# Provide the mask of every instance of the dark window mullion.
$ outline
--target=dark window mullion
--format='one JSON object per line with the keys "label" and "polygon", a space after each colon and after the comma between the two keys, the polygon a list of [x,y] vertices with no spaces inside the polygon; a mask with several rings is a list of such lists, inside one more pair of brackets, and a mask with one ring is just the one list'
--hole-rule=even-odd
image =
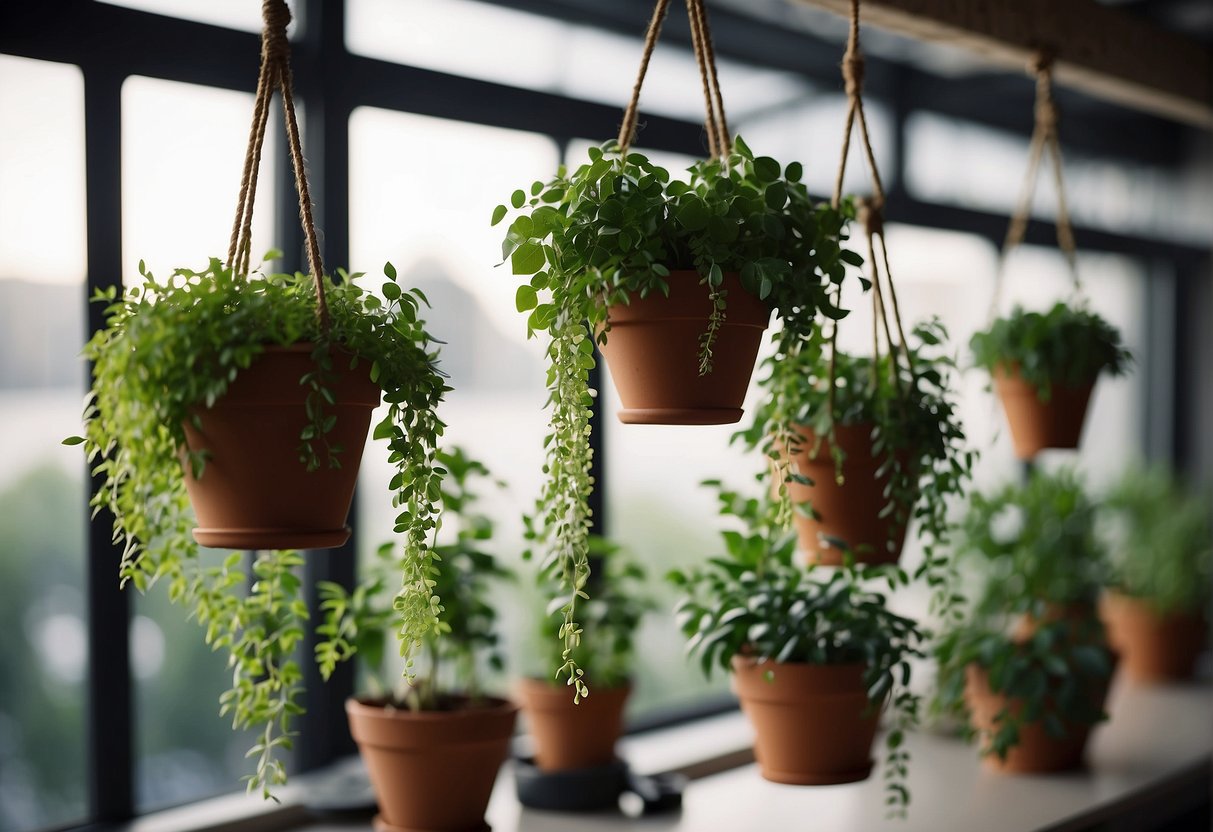
{"label": "dark window mullion", "polygon": [[[297,95],[303,106],[301,131],[316,222],[326,271],[334,274],[339,267],[349,267],[349,118],[352,107],[348,95],[348,56],[344,42],[345,0],[301,0],[301,36],[293,48]],[[356,752],[344,712],[344,701],[355,692],[356,666],[351,662],[341,664],[327,682],[321,678],[313,657],[320,614],[317,581],[330,581],[352,588],[357,578],[358,500],[357,492],[348,519],[355,532],[342,548],[305,552],[304,585],[311,620],[301,657],[306,687],[306,713],[299,721],[294,767],[301,771],[319,768]],[[283,130],[278,130],[279,156],[277,232],[286,255],[288,269],[306,268],[294,175]]]}
{"label": "dark window mullion", "polygon": [[[88,675],[88,742],[90,819],[97,822],[124,821],[134,816],[134,771],[129,626],[131,612],[130,595],[119,588],[118,570],[123,550],[112,541],[113,516],[104,510],[89,524],[87,564],[89,670]],[[87,293],[122,284],[121,109],[122,74],[107,65],[84,65],[83,69],[85,94],[87,267]],[[89,335],[104,326],[103,305],[90,303],[87,315]],[[101,482],[90,476],[92,494]]]}

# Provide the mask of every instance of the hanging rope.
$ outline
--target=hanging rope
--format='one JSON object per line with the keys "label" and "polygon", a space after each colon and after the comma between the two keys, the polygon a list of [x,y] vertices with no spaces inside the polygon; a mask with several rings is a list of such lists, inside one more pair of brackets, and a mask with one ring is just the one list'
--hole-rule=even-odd
{"label": "hanging rope", "polygon": [[997,268],[989,318],[991,322],[997,315],[1004,283],[1006,264],[1011,251],[1023,242],[1029,222],[1040,166],[1047,150],[1051,159],[1058,204],[1055,224],[1058,245],[1066,261],[1076,295],[1082,292],[1077,260],[1077,249],[1065,194],[1062,154],[1058,130],[1058,112],[1053,95],[1052,77],[1054,60],[1052,50],[1042,49],[1033,57],[1028,69],[1036,78],[1036,96],[1034,112],[1034,128],[1030,143],[1027,171],[1016,208],[1010,220]]}
{"label": "hanging rope", "polygon": [[[863,227],[867,238],[868,260],[871,270],[873,318],[873,345],[872,368],[874,383],[878,383],[880,348],[880,334],[882,327],[890,362],[889,371],[890,381],[899,395],[905,392],[897,368],[898,357],[903,357],[913,383],[914,367],[902,324],[891,272],[884,234],[883,212],[886,197],[872,145],[862,97],[865,64],[859,41],[860,27],[859,0],[851,0],[847,45],[841,64],[841,68],[848,102],[839,164],[832,201],[835,210],[841,205],[851,139],[857,124],[866,163],[871,176],[873,196],[857,200],[858,220]],[[834,416],[838,322],[834,320],[830,336],[830,351],[828,405],[831,421]],[[897,334],[894,340],[889,319],[890,306]],[[840,285],[835,292],[835,305],[839,304],[842,290]]]}
{"label": "hanging rope", "polygon": [[[709,23],[703,0],[686,0],[693,50],[698,65],[704,98],[705,114],[704,125],[710,157],[723,158],[731,152],[731,141],[716,69],[716,64]],[[657,41],[668,10],[669,0],[657,0],[646,34],[640,66],[628,105],[625,110],[618,138],[621,155],[626,155],[636,136],[640,94]]]}
{"label": "hanging rope", "polygon": [[322,331],[328,332],[329,314],[323,282],[323,266],[312,207],[293,96],[293,78],[290,66],[290,48],[286,30],[292,16],[284,0],[262,0],[263,23],[261,65],[255,97],[254,112],[242,175],[237,210],[230,241],[227,264],[241,278],[249,272],[253,216],[260,164],[273,92],[278,91],[282,101],[287,142],[299,199],[300,221],[304,232],[308,264],[314,282],[317,304],[317,315]]}

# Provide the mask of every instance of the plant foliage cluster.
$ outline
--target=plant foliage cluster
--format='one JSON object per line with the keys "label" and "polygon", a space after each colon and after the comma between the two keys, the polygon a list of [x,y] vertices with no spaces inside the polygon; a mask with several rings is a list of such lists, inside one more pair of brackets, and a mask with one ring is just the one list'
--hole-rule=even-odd
{"label": "plant foliage cluster", "polygon": [[434,572],[428,539],[436,525],[441,471],[434,463],[435,445],[444,428],[434,410],[447,390],[418,310],[425,299],[418,291],[401,290],[389,263],[382,299],[362,289],[355,275],[342,274],[340,283],[324,278],[332,325],[324,332],[318,323],[312,277],[300,274],[237,275],[214,258],[201,272],[181,268],[161,284],[140,264],[143,282],[119,294],[112,288],[94,299],[106,304],[106,324],[84,348],[94,366],[94,383],[86,404],[84,435],[66,441],[84,446],[99,487],[92,499],[93,510],[112,513],[114,540],[124,548],[119,577],[143,592],[156,583],[166,583],[170,599],[191,609],[213,649],[228,651],[233,683],[221,702],[236,728],[256,727],[263,733],[254,750],[259,762],[247,785],[266,794],[286,777],[277,751],[290,747],[289,718],[301,710],[296,700],[302,675],[292,655],[308,613],[299,595],[298,554],[286,552],[260,552],[247,575],[237,552],[218,565],[209,565],[192,536],[193,516],[184,486],[182,464],[191,466],[195,476],[205,476],[206,453],[185,451],[184,423],[223,396],[230,383],[270,345],[312,344],[316,369],[299,380],[309,391],[300,437],[300,476],[322,465],[336,466],[361,448],[341,449],[326,440],[336,421],[330,411],[335,361],[363,368],[381,388],[388,411],[373,433],[387,442],[389,458],[396,471],[390,486],[404,543],[396,562],[404,579],[396,599],[403,653],[410,654],[426,634],[437,629],[441,607],[431,590]]}
{"label": "plant foliage cluster", "polygon": [[988,672],[990,689],[1012,701],[995,719],[996,728],[982,750],[1002,757],[1018,743],[1021,726],[1039,720],[1050,735],[1064,738],[1069,726],[1094,724],[1104,718],[1100,702],[1112,670],[1112,661],[1095,608],[1107,561],[1096,532],[1096,507],[1073,470],[1063,469],[1053,474],[1035,471],[1023,486],[1007,486],[990,495],[971,494],[971,508],[965,519],[961,552],[980,562],[980,587],[966,621],[949,626],[934,648],[939,662],[938,688],[933,708],[938,712],[964,714],[965,669],[972,664]]}
{"label": "plant foliage cluster", "polygon": [[316,658],[323,677],[327,680],[339,663],[358,655],[370,673],[371,697],[399,708],[428,711],[448,709],[479,700],[483,696],[480,681],[485,667],[498,671],[505,667],[499,648],[496,610],[490,595],[494,583],[514,577],[484,548],[493,537],[494,523],[478,510],[479,486],[492,478],[487,468],[458,447],[437,452],[437,461],[445,472],[441,490],[441,527],[454,528],[453,540],[433,546],[432,558],[441,564],[434,572],[433,595],[442,601],[438,625],[423,637],[419,670],[408,680],[399,680],[386,661],[386,635],[396,617],[390,590],[401,568],[391,543],[379,547],[376,560],[353,591],[333,582],[318,583],[324,619],[316,631],[324,638],[316,645]]}
{"label": "plant foliage cluster", "polygon": [[795,535],[771,525],[769,508],[756,498],[749,498],[717,486],[721,515],[739,518],[746,528],[722,532],[727,555],[710,559],[703,567],[672,571],[667,578],[685,594],[675,610],[678,623],[688,640],[687,651],[697,657],[706,676],[716,668],[728,669],[734,656],[784,663],[805,663],[819,665],[862,664],[872,706],[879,709],[888,703],[893,725],[888,733],[885,774],[889,802],[894,812],[903,812],[910,798],[905,784],[909,755],[903,744],[905,731],[917,724],[920,698],[909,690],[912,659],[924,656],[919,647],[925,637],[915,622],[888,609],[884,595],[863,587],[862,574],[854,570],[817,567],[803,568],[795,562]]}
{"label": "plant foliage cluster", "polygon": [[1146,600],[1161,612],[1198,612],[1207,609],[1213,576],[1213,496],[1206,490],[1189,490],[1164,466],[1144,470],[1130,470],[1106,498],[1105,505],[1111,531],[1109,582],[1129,595]]}
{"label": "plant foliage cluster", "polygon": [[1103,371],[1118,377],[1128,369],[1132,355],[1123,347],[1119,332],[1098,314],[1082,306],[1072,306],[1059,302],[1046,312],[1028,312],[1017,305],[1008,317],[996,320],[988,330],[976,333],[971,340],[975,363],[993,373],[997,367],[1017,368],[1024,380],[1035,386],[1041,400],[1048,402],[1053,384],[1069,387],[1079,387],[1092,381]]}
{"label": "plant foliage cluster", "polygon": [[594,341],[609,338],[608,307],[654,293],[668,293],[671,271],[693,268],[713,301],[714,311],[700,340],[700,373],[711,372],[715,333],[729,312],[723,274],[737,271],[744,288],[776,309],[785,326],[807,333],[822,315],[837,318],[844,314],[830,299],[854,256],[840,248],[849,214],[810,199],[800,163],[782,166],[771,157],[755,156],[739,137],[729,157],[699,162],[690,168],[689,182],[678,180],[637,152],[622,156],[614,142],[590,149],[588,162],[571,171],[562,167],[553,179],[513,193],[509,204],[496,207],[492,221],[499,224],[514,209],[502,249],[520,283],[515,304],[527,317],[528,335],[548,334],[550,422],[544,484],[530,530],[561,577],[566,597],[559,637],[564,646],[559,673],[585,695],[584,673],[573,657],[582,635],[575,608],[587,597],[590,470],[589,417],[593,394],[587,382],[595,364]]}

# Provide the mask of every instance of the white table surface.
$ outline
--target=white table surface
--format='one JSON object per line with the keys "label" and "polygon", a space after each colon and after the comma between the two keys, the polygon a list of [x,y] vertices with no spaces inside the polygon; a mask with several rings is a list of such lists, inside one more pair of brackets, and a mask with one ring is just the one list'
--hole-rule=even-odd
{"label": "white table surface", "polygon": [[[594,832],[625,829],[679,832],[768,832],[800,830],[843,832],[878,830],[949,832],[1021,832],[1058,826],[1061,822],[1099,814],[1154,788],[1208,759],[1213,751],[1213,688],[1206,685],[1140,689],[1121,681],[1114,687],[1109,705],[1110,721],[1095,729],[1088,752],[1088,769],[1080,772],[1043,776],[1001,775],[983,769],[975,748],[955,738],[920,732],[908,738],[913,756],[909,780],[913,800],[907,820],[886,820],[880,769],[866,782],[824,787],[794,787],[764,781],[753,764],[691,782],[686,789],[682,814],[636,821],[616,815],[575,816],[524,809],[514,801],[509,775],[501,777],[487,817],[495,832]],[[637,769],[672,768],[652,762],[700,756],[711,738],[687,728],[650,749],[637,749]],[[717,720],[717,746],[749,730],[743,719]]]}

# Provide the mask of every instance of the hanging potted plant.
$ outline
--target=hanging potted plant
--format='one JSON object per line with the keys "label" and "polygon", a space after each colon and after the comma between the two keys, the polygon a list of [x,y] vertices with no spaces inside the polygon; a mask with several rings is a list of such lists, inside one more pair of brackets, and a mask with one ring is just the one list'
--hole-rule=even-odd
{"label": "hanging potted plant", "polygon": [[[516,190],[511,203],[519,212],[509,226],[503,248],[515,274],[525,278],[517,293],[518,310],[528,315],[528,334],[550,333],[551,387],[567,375],[583,390],[583,379],[594,362],[593,343],[600,345],[625,408],[619,414],[623,422],[658,424],[716,424],[738,422],[761,339],[772,311],[814,322],[819,314],[841,315],[826,295],[832,279],[842,280],[840,247],[846,216],[810,199],[798,162],[784,167],[769,157],[756,157],[740,138],[725,154],[691,166],[689,183],[676,179],[642,155],[614,142],[590,149],[588,163],[531,188],[531,196]],[[493,219],[505,219],[510,209],[499,205]]]}
{"label": "hanging potted plant", "polygon": [[[852,356],[837,348],[841,315],[835,315],[828,334],[804,319],[790,318],[776,337],[776,351],[764,364],[767,373],[760,381],[764,396],[750,429],[738,435],[753,449],[761,449],[768,459],[776,526],[796,525],[807,563],[833,564],[897,565],[908,526],[916,520],[926,556],[918,571],[935,590],[934,604],[942,613],[952,602],[947,558],[939,550],[946,545],[950,524],[946,514],[949,500],[963,493],[975,455],[968,449],[950,388],[956,363],[946,352],[946,330],[934,319],[915,328],[907,340],[890,267],[883,221],[885,196],[868,129],[862,96],[863,58],[859,43],[859,5],[852,3],[846,52],[841,63],[848,99],[843,143],[832,203],[836,210],[858,217],[868,253],[869,274],[858,277],[872,304],[872,354],[867,357]],[[848,200],[842,193],[852,132],[857,130],[872,183],[873,196]],[[844,250],[838,264],[864,265],[860,255]],[[835,306],[841,297],[841,274],[834,275]],[[899,570],[889,579],[907,581],[909,576]]]}
{"label": "hanging potted plant", "polygon": [[1091,727],[1104,719],[1103,708],[1114,663],[1095,609],[1104,569],[1104,552],[1095,534],[1095,509],[1074,473],[1065,470],[1053,475],[1035,472],[1025,486],[1008,486],[990,496],[973,494],[971,509],[965,520],[962,552],[982,556],[985,569],[979,593],[966,618],[952,623],[935,646],[939,669],[936,711],[969,715],[971,730],[981,736],[981,751],[991,769],[1009,772],[1040,772],[1064,770],[1080,766]]}
{"label": "hanging potted plant", "polygon": [[918,656],[922,633],[913,621],[889,611],[883,595],[863,588],[854,570],[806,570],[794,563],[795,537],[770,525],[768,508],[759,500],[720,490],[721,513],[741,519],[746,528],[722,534],[728,553],[700,568],[671,572],[668,579],[684,593],[675,614],[706,675],[718,667],[732,672],[735,689],[756,731],[755,754],[764,779],[796,785],[825,785],[867,779],[872,768],[871,747],[882,711],[889,724],[884,772],[891,811],[903,813],[910,800],[905,781],[910,756],[904,746],[905,731],[917,722],[918,697],[909,690],[910,660]]}
{"label": "hanging potted plant", "polygon": [[[550,428],[545,469],[546,477],[531,535],[557,562],[564,589],[561,678],[571,679],[578,697],[588,688],[571,655],[579,639],[575,608],[588,580],[590,414],[594,391],[587,385],[597,345],[603,349],[623,402],[622,421],[655,424],[720,424],[736,422],[771,310],[802,329],[826,316],[844,315],[830,299],[830,289],[843,280],[846,211],[812,201],[802,180],[803,166],[754,155],[740,138],[732,142],[723,110],[702,0],[688,2],[704,87],[709,158],[692,166],[686,183],[629,148],[636,132],[640,88],[669,3],[661,0],[654,11],[637,82],[617,141],[590,149],[588,163],[513,193],[509,204],[518,213],[509,224],[502,250],[514,273],[525,279],[517,289],[516,306],[527,317],[528,335],[548,334]],[[492,213],[494,225],[505,219],[511,209],[503,204]]]}
{"label": "hanging potted plant", "polygon": [[[405,653],[438,622],[429,587],[432,566],[427,539],[434,526],[440,473],[434,464],[434,445],[443,428],[434,410],[446,390],[429,334],[417,314],[424,296],[401,288],[389,263],[381,298],[363,289],[356,276],[341,272],[337,283],[322,268],[291,97],[285,2],[267,3],[262,73],[239,207],[227,263],[214,258],[200,272],[181,268],[160,282],[140,264],[143,284],[102,293],[95,300],[107,303],[105,327],[94,335],[83,352],[94,365],[83,435],[66,441],[84,445],[98,487],[90,504],[112,516],[114,539],[123,549],[119,578],[142,592],[158,582],[205,628],[207,644],[228,651],[233,685],[220,700],[235,729],[254,729],[256,768],[247,786],[266,795],[287,778],[279,754],[289,746],[290,721],[298,711],[301,674],[293,654],[308,618],[296,570],[302,561],[294,546],[334,546],[346,538],[345,519],[372,411],[382,395],[388,406],[373,435],[385,441],[396,474],[391,484],[403,546],[400,562],[404,585],[398,606]],[[283,95],[311,274],[263,274],[248,265],[258,155],[273,90]],[[258,549],[247,574],[241,552],[210,561],[199,544]]]}
{"label": "hanging potted plant", "polygon": [[[1126,372],[1131,357],[1122,346],[1119,332],[1084,304],[1078,265],[1078,254],[1065,196],[1061,146],[1057,127],[1059,119],[1052,88],[1053,52],[1043,47],[1035,56],[1031,68],[1036,80],[1035,124],[1029,150],[1029,163],[1017,207],[1011,217],[996,273],[988,330],[975,334],[971,342],[976,364],[988,370],[1008,418],[1016,456],[1028,461],[1045,448],[1077,449],[1090,396],[1101,372],[1116,376]],[[1065,259],[1073,285],[1073,303],[1058,302],[1046,313],[1028,312],[1017,306],[1008,317],[998,318],[1006,265],[1013,250],[1022,242],[1028,226],[1040,164],[1047,151],[1052,161],[1057,202],[1056,227],[1058,246]]]}
{"label": "hanging potted plant", "polygon": [[1210,584],[1213,579],[1213,541],[1208,492],[1187,491],[1166,468],[1158,467],[1143,471],[1130,470],[1104,503],[1113,533],[1109,586],[1101,599],[1101,614],[1108,631],[1109,641],[1119,653],[1124,670],[1131,679],[1142,682],[1167,682],[1191,678],[1197,659],[1207,643],[1209,624]]}
{"label": "hanging potted plant", "polygon": [[477,511],[477,484],[490,476],[486,468],[457,448],[437,455],[447,474],[441,491],[443,527],[455,529],[452,541],[434,546],[443,568],[434,574],[433,594],[442,602],[439,626],[424,637],[418,664],[410,679],[400,680],[398,663],[385,663],[386,632],[396,624],[394,591],[399,565],[391,544],[380,548],[378,559],[353,592],[333,583],[320,584],[324,621],[317,631],[325,638],[317,647],[317,661],[326,679],[340,661],[358,655],[371,672],[368,694],[346,702],[351,731],[367,767],[380,809],[375,828],[387,832],[422,829],[437,832],[463,832],[484,827],[484,813],[500,766],[507,757],[518,708],[509,701],[485,694],[480,680],[485,669],[502,670],[496,612],[489,595],[494,582],[511,576],[483,547],[493,537],[493,521]]}
{"label": "hanging potted plant", "polygon": [[996,320],[987,330],[974,335],[971,342],[975,363],[989,372],[1008,419],[1017,458],[1030,459],[1045,448],[1077,448],[1093,386],[1101,372],[1115,377],[1126,372],[1132,357],[1123,347],[1118,331],[1090,309],[1057,303],[1046,313],[1028,312],[1017,306],[1008,317]]}
{"label": "hanging potted plant", "polygon": [[968,449],[951,388],[956,362],[945,353],[946,331],[935,319],[914,328],[907,358],[853,356],[825,345],[822,338],[778,337],[776,352],[763,364],[768,373],[760,381],[765,397],[750,428],[740,435],[752,448],[760,448],[772,460],[771,478],[781,523],[794,522],[806,561],[828,565],[898,563],[908,525],[914,522],[926,555],[919,571],[941,581],[947,569],[946,546],[952,525],[947,513],[948,503],[964,493],[976,453]]}

